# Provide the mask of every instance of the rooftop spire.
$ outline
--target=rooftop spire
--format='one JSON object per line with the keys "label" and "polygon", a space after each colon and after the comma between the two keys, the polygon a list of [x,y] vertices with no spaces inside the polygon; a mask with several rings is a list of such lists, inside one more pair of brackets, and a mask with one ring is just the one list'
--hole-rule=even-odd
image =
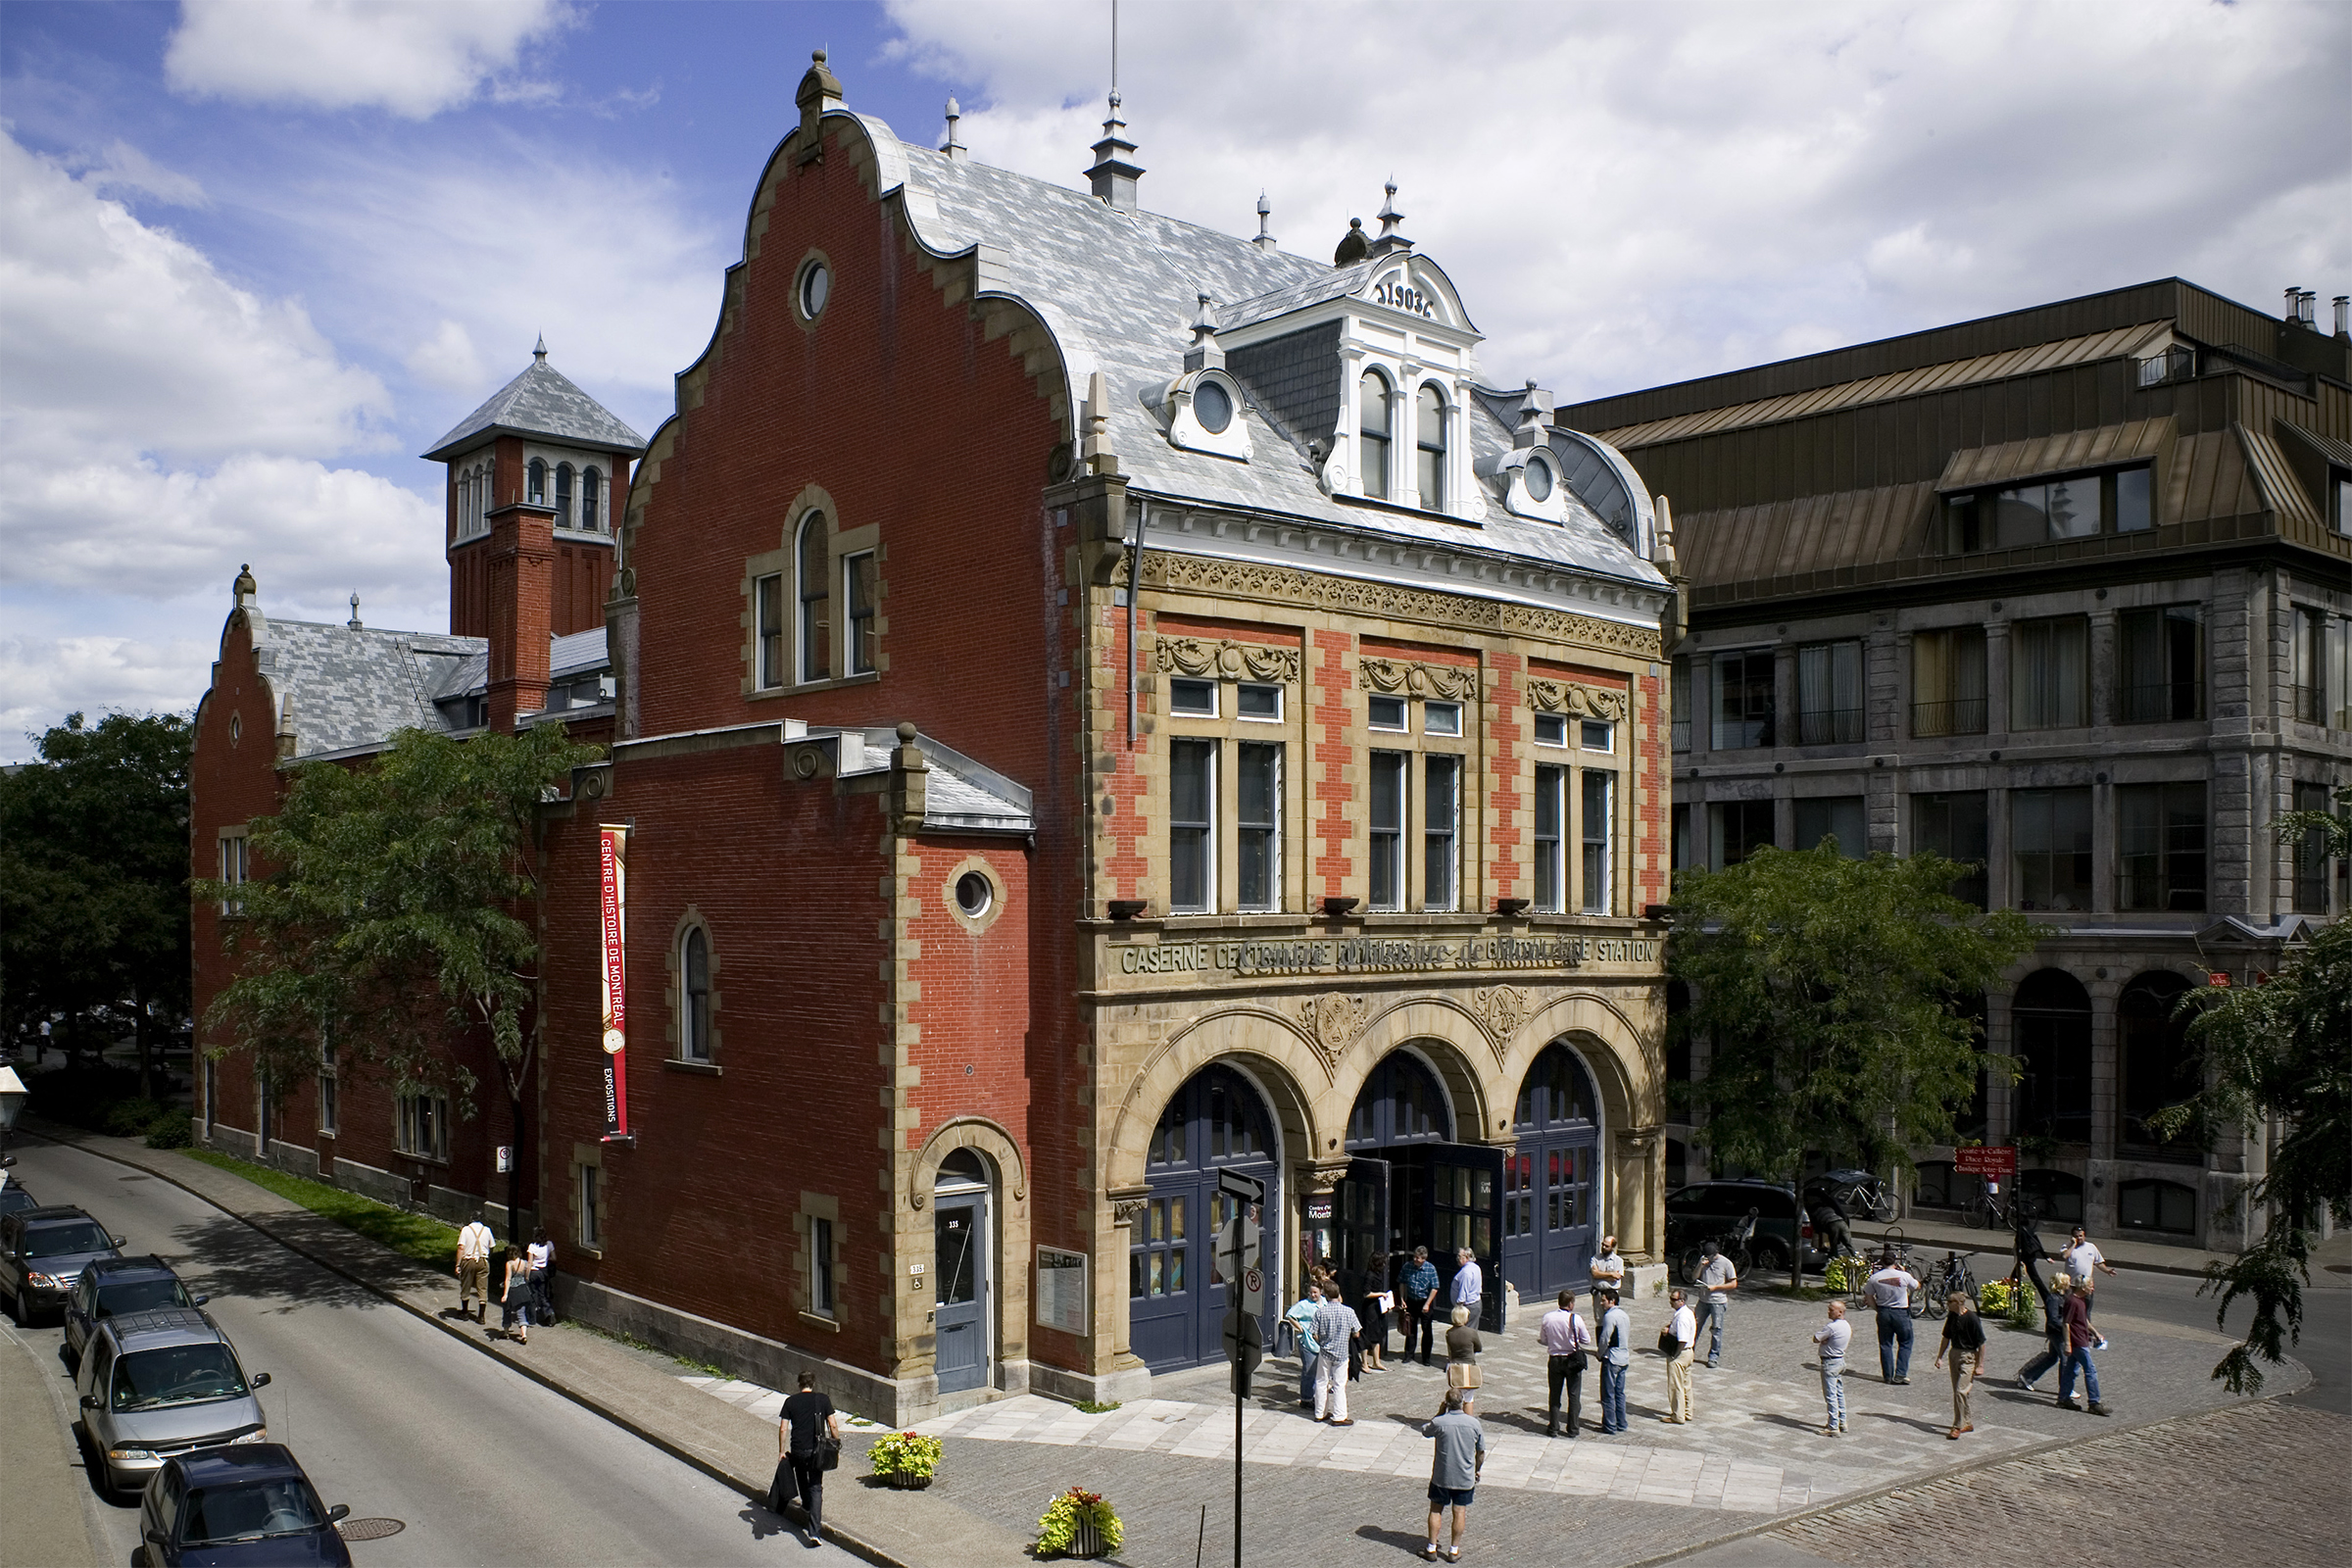
{"label": "rooftop spire", "polygon": [[548,351],[543,333],[538,336],[533,352],[535,364],[545,366],[548,356]]}
{"label": "rooftop spire", "polygon": [[1376,215],[1382,225],[1381,234],[1372,242],[1370,253],[1377,256],[1393,250],[1410,250],[1413,243],[1401,233],[1401,220],[1405,215],[1396,208],[1395,199],[1398,188],[1393,177],[1385,184],[1386,199],[1380,212]]}
{"label": "rooftop spire", "polygon": [[946,141],[940,151],[951,160],[963,160],[967,155],[967,149],[958,141],[957,125],[961,113],[956,100],[952,94],[947,100],[945,111],[946,130]]}
{"label": "rooftop spire", "polygon": [[1135,212],[1137,182],[1146,171],[1130,158],[1138,146],[1126,137],[1126,123],[1120,115],[1121,97],[1114,90],[1109,96],[1102,137],[1093,146],[1097,162],[1087,170],[1092,194],[1117,211]]}
{"label": "rooftop spire", "polygon": [[1184,364],[1188,372],[1209,368],[1223,368],[1226,355],[1216,340],[1217,318],[1210,295],[1203,291],[1198,294],[1198,311],[1191,328],[1194,340],[1185,357]]}
{"label": "rooftop spire", "polygon": [[1270,202],[1262,188],[1255,209],[1258,220],[1258,233],[1252,241],[1253,245],[1262,252],[1273,252],[1278,244],[1269,227]]}
{"label": "rooftop spire", "polygon": [[360,596],[355,592],[348,598],[352,615],[347,623],[348,628],[355,631],[364,629],[360,614]]}

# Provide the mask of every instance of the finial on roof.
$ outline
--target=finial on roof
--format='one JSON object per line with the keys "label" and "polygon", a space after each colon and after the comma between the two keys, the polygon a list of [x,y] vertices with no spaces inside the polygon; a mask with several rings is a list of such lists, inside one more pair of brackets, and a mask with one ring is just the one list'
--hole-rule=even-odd
{"label": "finial on roof", "polygon": [[545,365],[549,353],[542,332],[536,341],[533,353],[535,364]]}
{"label": "finial on roof", "polygon": [[360,596],[355,592],[348,598],[352,615],[347,623],[349,629],[356,631],[363,629],[363,624],[359,615],[360,604]]}
{"label": "finial on roof", "polygon": [[1102,125],[1103,136],[1092,147],[1097,160],[1087,171],[1092,194],[1117,211],[1134,212],[1137,206],[1136,186],[1145,170],[1132,161],[1137,145],[1126,136],[1126,124],[1120,113],[1121,97],[1114,89],[1108,96],[1108,114]]}
{"label": "finial on roof", "polygon": [[796,92],[795,103],[800,113],[798,163],[807,164],[822,157],[820,122],[826,113],[844,108],[842,83],[827,68],[828,51],[820,48],[811,52],[812,64],[802,79]]}
{"label": "finial on roof", "polygon": [[238,602],[242,603],[258,596],[258,584],[251,572],[250,564],[241,564],[239,573],[232,584],[232,594]]}
{"label": "finial on roof", "polygon": [[1272,252],[1276,247],[1276,239],[1269,229],[1270,202],[1262,189],[1255,208],[1258,219],[1258,232],[1251,243],[1262,252]]}
{"label": "finial on roof", "polygon": [[1536,380],[1531,378],[1526,381],[1524,394],[1517,411],[1517,423],[1512,444],[1518,449],[1530,449],[1544,443],[1543,427],[1552,409],[1551,396],[1541,390]]}
{"label": "finial on roof", "polygon": [[941,150],[945,156],[952,160],[960,160],[966,157],[968,151],[958,139],[957,127],[960,112],[956,99],[952,94],[947,100],[945,111],[946,128],[946,141]]}
{"label": "finial on roof", "polygon": [[1347,267],[1362,261],[1370,252],[1370,240],[1363,232],[1361,218],[1350,218],[1348,230],[1343,237],[1335,251],[1334,267]]}
{"label": "finial on roof", "polygon": [[1210,295],[1200,291],[1198,295],[1198,310],[1191,328],[1194,340],[1185,357],[1185,368],[1189,372],[1210,368],[1222,368],[1225,362],[1224,352],[1216,341],[1217,321]]}
{"label": "finial on roof", "polygon": [[1398,188],[1393,177],[1384,186],[1386,199],[1382,208],[1376,216],[1382,224],[1381,233],[1371,246],[1370,254],[1377,255],[1399,249],[1409,250],[1413,243],[1401,233],[1401,220],[1405,215],[1396,208],[1395,199]]}

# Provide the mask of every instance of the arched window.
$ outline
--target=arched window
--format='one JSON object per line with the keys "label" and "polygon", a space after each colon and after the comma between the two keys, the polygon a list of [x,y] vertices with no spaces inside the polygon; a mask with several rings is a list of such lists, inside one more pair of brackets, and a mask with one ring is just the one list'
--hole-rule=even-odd
{"label": "arched window", "polygon": [[601,524],[600,514],[602,480],[601,470],[594,466],[583,468],[581,476],[581,493],[578,526],[585,531],[599,531]]}
{"label": "arched window", "polygon": [[574,471],[569,464],[560,464],[556,470],[555,508],[556,514],[555,526],[567,528],[573,526]]}
{"label": "arched window", "polygon": [[2119,1064],[2119,1141],[2143,1157],[2200,1163],[2205,1140],[2189,1129],[2170,1142],[2159,1137],[2150,1122],[2157,1112],[2190,1098],[2201,1086],[2200,1056],[2186,1037],[2186,1019],[2174,1014],[2175,1004],[2191,984],[2180,974],[2158,970],[2137,975],[2123,989],[2118,1005]]}
{"label": "arched window", "polygon": [[1386,500],[1391,493],[1389,481],[1392,417],[1389,381],[1377,370],[1366,370],[1359,384],[1359,474],[1363,496]]}
{"label": "arched window", "polygon": [[1384,1057],[1367,1078],[1350,1112],[1346,1148],[1362,1149],[1416,1142],[1444,1143],[1451,1137],[1452,1123],[1448,1100],[1428,1065],[1409,1052],[1396,1051]]}
{"label": "arched window", "polygon": [[831,678],[831,604],[827,519],[821,512],[811,512],[803,522],[798,553],[798,589],[800,612],[800,678],[806,682]]}
{"label": "arched window", "polygon": [[2013,1049],[2025,1067],[2018,1089],[2018,1132],[2077,1144],[2089,1141],[2091,1116],[2091,1016],[2089,1000],[2079,980],[2059,969],[2040,969],[2019,985],[2012,1003]]}
{"label": "arched window", "polygon": [[547,466],[543,460],[532,459],[526,467],[526,503],[535,506],[545,506],[546,499]]}
{"label": "arched window", "polygon": [[1424,383],[1418,394],[1416,412],[1416,478],[1420,508],[1440,511],[1446,503],[1445,478],[1447,432],[1447,410],[1442,395],[1434,385]]}
{"label": "arched window", "polygon": [[456,480],[456,498],[455,532],[461,538],[470,531],[472,519],[472,482],[470,474],[461,473]]}
{"label": "arched window", "polygon": [[679,1054],[682,1059],[699,1063],[711,1060],[711,1013],[709,944],[706,931],[698,925],[688,928],[682,943],[679,1034]]}

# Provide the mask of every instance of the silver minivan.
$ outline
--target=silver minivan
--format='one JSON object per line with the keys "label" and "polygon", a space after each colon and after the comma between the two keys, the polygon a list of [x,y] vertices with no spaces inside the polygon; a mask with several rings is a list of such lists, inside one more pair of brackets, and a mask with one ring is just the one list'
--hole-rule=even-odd
{"label": "silver minivan", "polygon": [[103,1319],[82,1355],[75,1379],[89,1458],[101,1465],[104,1485],[108,1491],[136,1491],[170,1457],[219,1446],[267,1442],[266,1418],[256,1393],[270,1381],[266,1373],[247,1378],[227,1339],[204,1312],[165,1307]]}

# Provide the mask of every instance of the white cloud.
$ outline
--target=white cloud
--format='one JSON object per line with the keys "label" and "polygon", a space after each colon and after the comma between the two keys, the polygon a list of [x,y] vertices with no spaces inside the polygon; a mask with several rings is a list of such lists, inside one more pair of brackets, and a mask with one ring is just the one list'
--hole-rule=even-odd
{"label": "white cloud", "polygon": [[409,368],[429,385],[464,393],[481,386],[485,375],[483,365],[465,326],[444,318],[430,337],[417,344],[404,359]]}
{"label": "white cloud", "polygon": [[156,164],[141,150],[119,139],[109,146],[103,160],[91,160],[70,166],[86,171],[82,181],[89,189],[102,193],[127,192],[144,195],[170,206],[193,209],[210,207],[210,200],[199,180]]}
{"label": "white cloud", "polygon": [[92,188],[102,174],[80,180],[0,134],[0,338],[7,343],[8,372],[0,387],[0,428],[9,450],[67,466],[98,454],[122,462],[143,452],[202,462],[246,449],[320,456],[376,443],[375,423],[389,409],[376,377],[341,364],[296,301],[265,301],[225,280],[207,257],[164,229],[147,225]]}
{"label": "white cloud", "polygon": [[465,0],[461,3],[386,3],[382,0],[183,0],[181,22],[167,47],[166,75],[172,89],[191,96],[335,110],[377,108],[417,121],[470,101],[486,87],[501,102],[544,102],[560,94],[538,76],[513,74],[526,44],[541,40],[574,20],[561,0]]}
{"label": "white cloud", "polygon": [[[2352,54],[2352,7],[2162,0],[2058,6],[2016,0],[1858,7],[1827,4],[1262,6],[1226,2],[1129,8],[1122,16],[1120,81],[1151,209],[1248,234],[1261,186],[1286,251],[1326,258],[1352,215],[1370,220],[1393,171],[1412,237],[1452,274],[1487,333],[1482,371],[1500,383],[1533,372],[1567,396],[1592,396],[2177,273],[2262,307],[2286,283],[2352,274],[2352,181],[2342,153],[2341,84]],[[1108,25],[1077,24],[1061,5],[898,0],[891,59],[957,90],[974,158],[1077,187],[1102,114]],[[925,123],[899,127],[911,141],[935,135]]]}
{"label": "white cloud", "polygon": [[111,710],[142,712],[191,710],[207,684],[214,649],[192,639],[159,643],[119,636],[29,638],[10,635],[0,639],[0,761],[24,761],[37,755],[32,737],[78,709],[94,718]]}

